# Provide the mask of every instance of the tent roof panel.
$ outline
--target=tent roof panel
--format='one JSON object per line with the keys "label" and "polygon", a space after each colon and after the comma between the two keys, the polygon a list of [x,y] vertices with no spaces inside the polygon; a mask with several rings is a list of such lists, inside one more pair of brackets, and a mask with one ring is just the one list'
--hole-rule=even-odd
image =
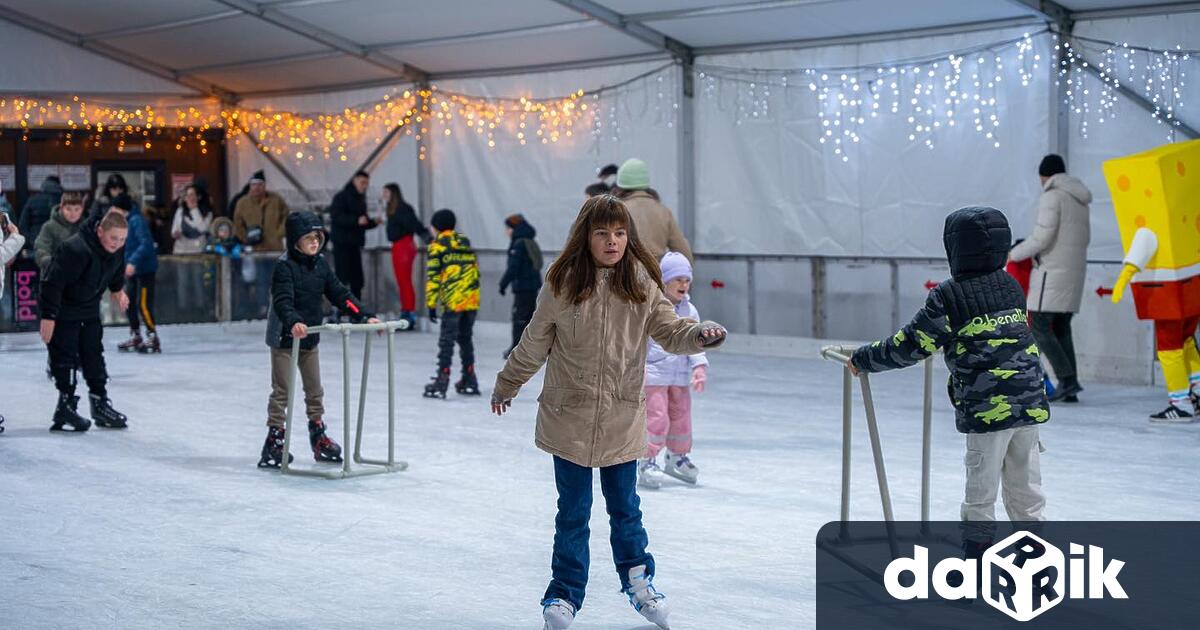
{"label": "tent roof panel", "polygon": [[218,22],[193,25],[167,30],[107,39],[106,43],[141,56],[152,59],[165,66],[178,69],[261,58],[265,53],[276,56],[313,52],[328,49],[320,44],[250,16],[239,16]]}
{"label": "tent roof panel", "polygon": [[433,73],[437,73],[578,61],[600,58],[655,52],[653,48],[606,26],[596,25],[585,25],[581,27],[524,36],[507,41],[489,40],[438,45],[385,49],[386,52]]}
{"label": "tent roof panel", "polygon": [[909,0],[902,11],[896,11],[893,0],[845,0],[742,13],[734,13],[651,21],[648,25],[694,47],[703,47],[848,36],[856,34],[938,26],[1028,16],[1029,12],[1013,3],[963,2],[956,0]]}
{"label": "tent roof panel", "polygon": [[1174,1],[1175,0],[1058,0],[1060,4],[1072,11],[1086,11],[1134,7],[1139,6],[1147,6],[1158,5]]}
{"label": "tent roof panel", "polygon": [[100,5],[79,0],[38,0],[34,2],[21,2],[13,3],[16,10],[75,32],[87,35],[138,26],[161,23],[219,13],[226,8],[208,0],[199,0],[187,2],[172,2],[160,0],[106,0]]}
{"label": "tent roof panel", "polygon": [[338,2],[281,8],[285,13],[310,23],[322,25],[324,29],[368,46],[464,35],[478,32],[530,27],[583,19],[582,15],[547,0],[506,0],[502,2],[478,2],[470,0],[442,0],[417,6],[392,0],[345,0]]}
{"label": "tent roof panel", "polygon": [[197,73],[197,77],[210,81],[241,93],[250,93],[289,89],[298,85],[313,86],[394,80],[397,84],[404,83],[392,73],[354,57],[341,55],[328,58],[314,59],[274,64],[268,67],[250,67]]}

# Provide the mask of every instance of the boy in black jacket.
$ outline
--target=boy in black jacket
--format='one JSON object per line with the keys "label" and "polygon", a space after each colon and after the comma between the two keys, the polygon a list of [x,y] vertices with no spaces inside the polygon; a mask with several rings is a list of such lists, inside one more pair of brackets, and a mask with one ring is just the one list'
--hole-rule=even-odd
{"label": "boy in black jacket", "polygon": [[128,298],[123,291],[125,262],[124,247],[128,226],[124,216],[119,213],[109,213],[101,219],[89,218],[79,232],[59,245],[43,279],[39,298],[41,317],[40,332],[42,340],[48,345],[50,367],[59,395],[50,430],[63,431],[66,424],[74,431],[86,431],[92,423],[77,413],[79,397],[75,395],[75,371],[81,367],[88,386],[91,416],[98,426],[109,428],[126,428],[127,417],[114,410],[106,391],[107,374],[102,345],[103,329],[98,305],[106,289],[121,311],[128,307]]}
{"label": "boy in black jacket", "polygon": [[287,251],[277,260],[272,277],[272,298],[268,316],[266,343],[271,347],[272,387],[268,405],[268,432],[258,464],[260,468],[279,468],[282,462],[291,349],[294,338],[301,339],[298,366],[304,390],[310,441],[315,460],[319,462],[342,462],[341,447],[326,435],[326,428],[322,418],[324,412],[318,353],[319,334],[308,334],[307,327],[322,323],[322,296],[355,321],[378,322],[338,279],[321,253],[326,241],[325,229],[319,217],[309,212],[297,212],[288,216],[286,223]]}
{"label": "boy in black jacket", "polygon": [[852,355],[851,372],[876,372],[910,366],[942,349],[951,374],[947,389],[955,409],[957,430],[966,435],[966,489],[960,515],[964,525],[964,552],[976,559],[990,546],[995,530],[994,506],[998,488],[1002,483],[1005,506],[1011,521],[1042,521],[1045,499],[1041,489],[1039,426],[1050,418],[1038,350],[1027,322],[1025,295],[1016,281],[1004,269],[1011,243],[1011,232],[1004,214],[993,208],[968,206],[947,216],[943,239],[953,277],[931,290],[924,307],[910,323],[891,337],[860,348]]}
{"label": "boy in black jacket", "polygon": [[536,241],[536,230],[519,212],[506,218],[505,223],[510,240],[506,270],[501,279],[499,289],[501,296],[505,295],[508,288],[511,284],[514,296],[512,312],[512,343],[502,356],[506,359],[518,343],[535,310],[537,295],[542,285],[542,276],[541,272],[543,261],[542,253]]}

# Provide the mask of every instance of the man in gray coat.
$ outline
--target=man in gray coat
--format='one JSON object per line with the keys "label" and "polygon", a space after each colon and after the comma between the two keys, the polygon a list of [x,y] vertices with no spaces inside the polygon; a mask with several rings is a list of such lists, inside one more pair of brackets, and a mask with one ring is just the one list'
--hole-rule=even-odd
{"label": "man in gray coat", "polygon": [[1077,395],[1082,389],[1079,383],[1070,322],[1079,309],[1085,283],[1087,249],[1090,239],[1089,205],[1093,195],[1079,179],[1067,174],[1063,157],[1051,154],[1044,157],[1038,169],[1043,190],[1038,203],[1035,229],[1029,237],[1012,249],[1010,256],[1011,261],[1034,260],[1029,289],[1028,304],[1031,326],[1039,348],[1051,365],[1060,383],[1051,401],[1077,402]]}

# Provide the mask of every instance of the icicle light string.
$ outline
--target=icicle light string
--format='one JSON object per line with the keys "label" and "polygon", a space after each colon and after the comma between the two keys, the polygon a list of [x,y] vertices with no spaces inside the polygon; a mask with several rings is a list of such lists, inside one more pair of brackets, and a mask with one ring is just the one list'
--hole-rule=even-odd
{"label": "icicle light string", "polygon": [[[1070,108],[1085,138],[1092,123],[1103,123],[1115,117],[1122,87],[1139,92],[1154,106],[1153,117],[1173,131],[1183,100],[1188,64],[1197,58],[1197,50],[1152,48],[1077,36],[1066,39],[1047,29],[959,50],[870,65],[766,69],[697,63],[697,98],[708,99],[740,125],[751,121],[776,120],[803,98],[815,98],[821,127],[818,140],[847,162],[846,147],[861,141],[864,124],[883,115],[901,116],[909,126],[908,140],[934,149],[938,134],[948,128],[967,126],[998,148],[1004,81],[1029,87],[1044,64],[1056,64],[1055,85],[1065,83],[1064,106]],[[678,73],[670,62],[614,84],[553,97],[489,97],[438,89],[394,88],[378,100],[356,104],[331,113],[308,113],[219,106],[214,103],[158,106],[104,103],[99,100],[0,97],[0,124],[25,129],[59,126],[65,143],[101,144],[114,131],[119,146],[173,142],[178,151],[193,142],[206,154],[209,130],[222,129],[235,146],[248,134],[261,150],[299,161],[319,158],[346,161],[348,147],[378,141],[397,128],[416,139],[421,160],[429,135],[475,134],[491,148],[506,139],[520,145],[554,143],[588,132],[595,151],[602,141],[620,142],[622,120],[651,117],[653,125],[674,127],[679,111]],[[1099,84],[1085,77],[1091,69],[1098,75]],[[1050,45],[1040,43],[1046,33],[1052,33]]]}

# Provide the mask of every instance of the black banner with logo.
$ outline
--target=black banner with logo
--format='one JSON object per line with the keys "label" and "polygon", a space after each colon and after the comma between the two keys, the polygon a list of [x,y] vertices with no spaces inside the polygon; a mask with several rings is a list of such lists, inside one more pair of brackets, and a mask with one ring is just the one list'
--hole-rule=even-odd
{"label": "black banner with logo", "polygon": [[857,522],[845,523],[827,523],[818,534],[816,556],[816,630],[1002,629],[1169,630],[1200,627],[1200,522],[1092,522],[998,523],[994,532],[956,522]]}

